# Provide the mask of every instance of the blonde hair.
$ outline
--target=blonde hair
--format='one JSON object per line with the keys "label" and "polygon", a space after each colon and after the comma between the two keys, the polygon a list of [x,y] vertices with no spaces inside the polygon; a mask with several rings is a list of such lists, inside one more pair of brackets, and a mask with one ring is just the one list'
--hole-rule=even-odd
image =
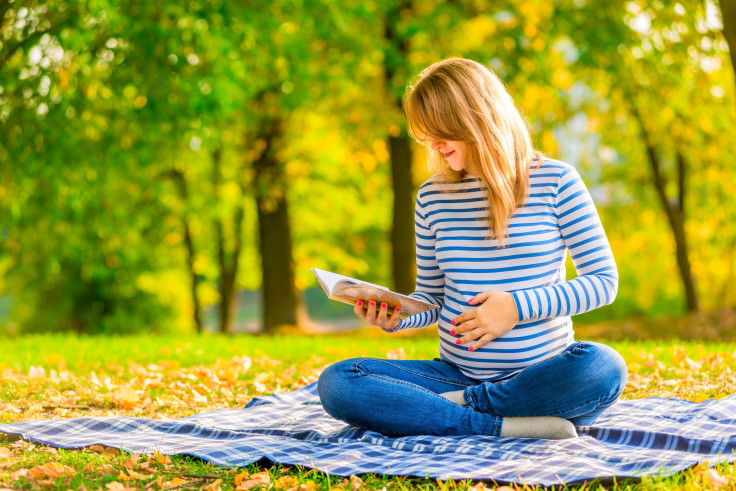
{"label": "blonde hair", "polygon": [[[409,133],[417,142],[427,145],[429,170],[441,175],[447,183],[455,182],[469,175],[484,182],[488,190],[490,232],[502,247],[508,230],[508,224],[516,209],[523,204],[528,194],[532,159],[537,158],[537,166],[541,164],[542,154],[533,149],[527,125],[501,81],[490,69],[475,61],[458,58],[450,58],[431,65],[423,70],[414,84],[408,86],[403,99]],[[464,171],[458,172],[450,168],[443,158],[441,152],[431,150],[429,140],[463,141],[468,144]]]}

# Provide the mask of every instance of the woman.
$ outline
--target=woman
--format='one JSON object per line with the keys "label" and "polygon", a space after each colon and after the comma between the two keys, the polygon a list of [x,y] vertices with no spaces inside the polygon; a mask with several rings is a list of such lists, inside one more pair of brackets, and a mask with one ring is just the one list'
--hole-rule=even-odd
{"label": "woman", "polygon": [[[628,373],[622,357],[608,346],[590,342],[575,342],[570,317],[613,302],[617,291],[618,275],[612,252],[591,197],[575,169],[564,162],[546,159],[532,149],[528,128],[501,81],[487,67],[470,60],[453,58],[430,65],[406,91],[403,103],[411,136],[428,147],[429,164],[437,173],[420,187],[416,202],[417,287],[411,295],[441,308],[401,320],[397,311],[388,317],[386,306],[355,304],[356,315],[388,332],[438,324],[440,358],[433,360],[384,360],[365,358],[346,360],[326,368],[317,386],[324,409],[336,418],[386,434],[485,435],[558,439],[577,436],[575,426],[589,425],[622,394]],[[565,260],[568,249],[579,277],[565,282]]]}

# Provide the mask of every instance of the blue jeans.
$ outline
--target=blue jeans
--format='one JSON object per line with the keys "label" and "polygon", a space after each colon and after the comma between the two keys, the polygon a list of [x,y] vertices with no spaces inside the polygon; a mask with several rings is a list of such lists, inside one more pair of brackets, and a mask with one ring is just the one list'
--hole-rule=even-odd
{"label": "blue jeans", "polygon": [[[558,355],[526,368],[509,378],[494,382],[484,382],[467,377],[454,365],[441,360],[390,360],[359,358],[341,361],[328,367],[319,378],[318,391],[323,406],[327,413],[352,425],[366,428],[388,435],[404,435],[417,434],[449,436],[478,434],[500,436],[504,417],[555,416],[567,419],[577,426],[590,425],[607,408],[617,400],[625,387],[627,372],[625,362],[616,351],[605,345],[592,342],[575,342]],[[464,389],[465,406],[451,402],[437,394]]]}

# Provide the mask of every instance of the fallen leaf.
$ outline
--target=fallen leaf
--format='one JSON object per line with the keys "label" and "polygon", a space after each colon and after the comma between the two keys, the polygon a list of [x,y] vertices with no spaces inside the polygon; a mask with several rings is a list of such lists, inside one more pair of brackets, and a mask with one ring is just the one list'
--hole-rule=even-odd
{"label": "fallen leaf", "polygon": [[40,379],[45,378],[45,371],[43,367],[39,366],[31,366],[29,369],[28,378],[33,379]]}
{"label": "fallen leaf", "polygon": [[10,478],[11,480],[15,480],[26,477],[29,475],[29,469],[20,469],[17,471],[15,471],[11,473]]}
{"label": "fallen leaf", "polygon": [[141,402],[141,398],[135,390],[129,387],[125,386],[121,387],[114,392],[112,398],[112,402],[121,407],[125,409],[133,407],[137,404]]}
{"label": "fallen leaf", "polygon": [[268,484],[270,481],[270,477],[269,472],[265,471],[263,472],[257,473],[250,476],[247,480],[243,481],[237,486],[236,490],[246,490],[262,485]]}
{"label": "fallen leaf", "polygon": [[56,448],[45,446],[47,447],[42,447],[42,450],[47,453],[58,456],[58,451]]}
{"label": "fallen leaf", "polygon": [[154,452],[153,457],[152,457],[154,461],[160,464],[171,464],[172,462],[170,456],[166,455],[159,454],[158,452]]}
{"label": "fallen leaf", "polygon": [[123,484],[117,481],[113,481],[108,483],[104,486],[110,491],[125,491],[129,489]]}
{"label": "fallen leaf", "polygon": [[296,479],[292,476],[284,476],[277,479],[274,484],[275,489],[279,490],[283,490],[291,488],[298,484]]}
{"label": "fallen leaf", "polygon": [[221,491],[221,487],[220,484],[222,483],[222,479],[218,479],[214,481],[199,489],[202,489],[200,490],[215,491]]}
{"label": "fallen leaf", "polygon": [[360,488],[363,484],[362,480],[359,476],[355,475],[351,475],[350,478],[351,488],[352,490],[356,490]]}
{"label": "fallen leaf", "polygon": [[155,481],[159,486],[165,489],[169,489],[181,486],[187,483],[188,481],[180,477],[176,477],[168,481],[163,481],[160,477]]}
{"label": "fallen leaf", "polygon": [[12,453],[12,452],[9,448],[5,447],[0,447],[0,458],[7,458],[11,457]]}
{"label": "fallen leaf", "polygon": [[245,471],[244,472],[236,474],[234,477],[234,482],[236,486],[239,486],[242,482],[242,481],[250,476],[249,472]]}
{"label": "fallen leaf", "polygon": [[127,469],[128,475],[122,472],[118,475],[118,479],[122,481],[127,481],[137,479],[144,480],[148,480],[154,477],[151,475],[139,473],[130,469]]}
{"label": "fallen leaf", "polygon": [[283,372],[282,377],[284,379],[291,379],[291,378],[294,374],[296,370],[296,367],[297,366],[293,365]]}
{"label": "fallen leaf", "polygon": [[100,444],[96,444],[88,447],[88,448],[96,453],[112,455],[116,455],[120,454],[120,450],[116,448],[112,447],[108,447]]}
{"label": "fallen leaf", "polygon": [[706,489],[711,488],[718,488],[724,486],[728,484],[728,479],[720,475],[716,470],[711,468],[704,471],[703,474],[703,484]]}
{"label": "fallen leaf", "polygon": [[44,464],[36,466],[30,469],[28,474],[32,479],[47,478],[55,479],[65,475],[72,476],[76,476],[76,470],[63,464],[56,462],[49,462]]}
{"label": "fallen leaf", "polygon": [[488,489],[485,484],[486,483],[480,482],[479,483],[472,485],[467,488],[467,491],[487,491]]}

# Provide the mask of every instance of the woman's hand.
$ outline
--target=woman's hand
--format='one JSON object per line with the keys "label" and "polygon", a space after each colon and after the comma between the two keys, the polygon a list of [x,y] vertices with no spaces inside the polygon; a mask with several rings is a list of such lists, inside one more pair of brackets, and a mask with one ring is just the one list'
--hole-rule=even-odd
{"label": "woman's hand", "polygon": [[399,326],[400,320],[400,306],[396,307],[392,315],[388,317],[388,308],[386,303],[381,303],[380,310],[376,311],[376,303],[373,299],[367,302],[367,311],[362,300],[358,300],[355,305],[354,313],[367,322],[378,327],[387,332],[392,332]]}
{"label": "woman's hand", "polygon": [[511,293],[500,291],[487,291],[477,295],[469,301],[470,305],[481,303],[478,307],[463,313],[454,318],[451,322],[455,327],[449,334],[454,335],[463,335],[456,341],[456,345],[475,341],[468,349],[473,352],[487,343],[511,330],[518,322],[518,309]]}

